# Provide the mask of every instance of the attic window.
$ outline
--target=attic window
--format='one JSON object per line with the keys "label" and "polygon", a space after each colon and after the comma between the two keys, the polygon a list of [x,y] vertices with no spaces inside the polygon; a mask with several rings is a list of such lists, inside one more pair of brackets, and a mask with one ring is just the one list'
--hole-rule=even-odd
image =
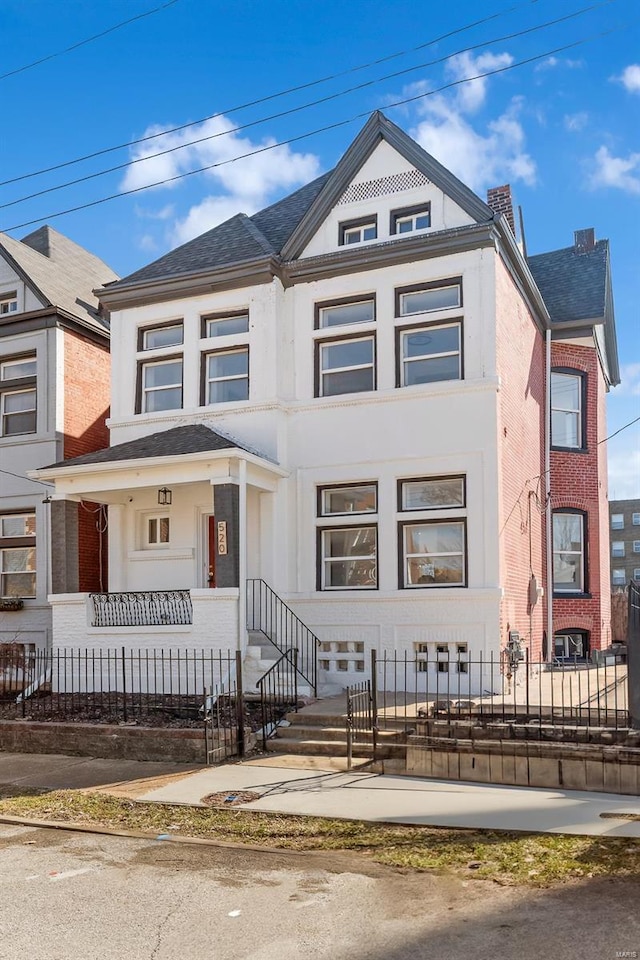
{"label": "attic window", "polygon": [[350,245],[376,239],[377,237],[377,216],[339,223],[339,245]]}
{"label": "attic window", "polygon": [[11,313],[17,312],[18,306],[17,295],[16,291],[0,294],[0,316],[5,316]]}
{"label": "attic window", "polygon": [[391,235],[400,235],[426,229],[431,226],[430,215],[430,204],[423,205],[406,208],[399,210],[392,211],[391,216],[390,231]]}

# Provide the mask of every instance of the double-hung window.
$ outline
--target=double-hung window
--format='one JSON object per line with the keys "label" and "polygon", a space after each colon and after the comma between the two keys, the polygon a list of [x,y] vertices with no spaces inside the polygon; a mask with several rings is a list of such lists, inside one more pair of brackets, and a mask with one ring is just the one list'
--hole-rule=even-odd
{"label": "double-hung window", "polygon": [[27,356],[8,358],[0,362],[0,435],[6,437],[36,432],[36,399],[37,395],[36,366],[36,355]]}
{"label": "double-hung window", "polygon": [[36,597],[36,558],[35,513],[31,512],[0,514],[0,596],[26,598]]}
{"label": "double-hung window", "polygon": [[626,574],[624,569],[612,569],[612,584],[618,586],[624,586],[626,583]]}
{"label": "double-hung window", "polygon": [[[460,277],[450,280],[396,289],[396,334],[397,386],[401,387],[442,381],[463,379],[462,351],[462,322],[461,318],[445,319],[448,310],[462,307],[462,287]],[[442,319],[429,319],[428,315],[437,312],[445,313]],[[406,318],[412,318],[411,322],[402,322]]]}
{"label": "double-hung window", "polygon": [[632,525],[635,526],[640,526],[640,512],[633,512],[632,515]]}
{"label": "double-hung window", "polygon": [[579,512],[565,512],[560,510],[553,513],[553,590],[557,593],[584,593],[586,586],[585,537],[585,515]]}
{"label": "double-hung window", "polygon": [[611,530],[624,530],[624,514],[611,514]]}
{"label": "double-hung window", "polygon": [[183,360],[182,353],[175,353],[175,348],[183,344],[183,324],[181,320],[174,320],[148,327],[141,327],[138,331],[138,379],[136,408],[138,413],[153,413],[169,410],[181,409],[183,405]]}
{"label": "double-hung window", "polygon": [[246,345],[231,349],[218,351],[204,355],[204,405],[234,401],[240,401],[249,399],[249,346]]}
{"label": "double-hung window", "polygon": [[325,397],[349,393],[371,391],[375,389],[375,334],[365,336],[342,337],[327,341],[319,341],[316,345],[317,356],[316,395]]}
{"label": "double-hung window", "polygon": [[213,338],[243,334],[249,333],[249,317],[248,312],[241,312],[226,314],[218,314],[211,316],[202,317],[203,330],[201,335],[205,338]]}
{"label": "double-hung window", "polygon": [[640,553],[640,540],[634,540],[632,543],[632,551],[637,554]]}
{"label": "double-hung window", "polygon": [[567,449],[583,449],[585,445],[584,440],[583,413],[584,374],[561,371],[551,371],[551,424],[552,446]]}
{"label": "double-hung window", "polygon": [[377,589],[377,483],[354,483],[318,487],[317,514],[318,589],[323,591]]}
{"label": "double-hung window", "polygon": [[625,556],[625,541],[611,541],[611,550],[613,558],[621,558]]}
{"label": "double-hung window", "polygon": [[[459,515],[466,505],[465,477],[458,476],[407,479],[398,481],[398,509],[401,514],[410,515],[398,523],[399,559],[399,588],[404,589],[449,586],[467,586],[467,570],[466,519]],[[433,512],[428,518],[424,515],[426,511]]]}

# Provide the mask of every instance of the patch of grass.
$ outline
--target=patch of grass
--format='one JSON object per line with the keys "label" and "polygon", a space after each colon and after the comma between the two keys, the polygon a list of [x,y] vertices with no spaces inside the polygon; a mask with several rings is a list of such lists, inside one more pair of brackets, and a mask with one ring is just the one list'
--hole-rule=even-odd
{"label": "patch of grass", "polygon": [[540,887],[587,877],[627,877],[640,873],[640,841],[627,838],[582,837],[380,824],[358,821],[274,815],[237,809],[205,809],[136,802],[97,793],[59,791],[41,795],[21,795],[0,799],[0,815],[17,816],[28,818],[202,838],[300,851],[355,851],[389,866],[419,870],[452,871],[476,878],[489,879],[505,884],[522,884]]}

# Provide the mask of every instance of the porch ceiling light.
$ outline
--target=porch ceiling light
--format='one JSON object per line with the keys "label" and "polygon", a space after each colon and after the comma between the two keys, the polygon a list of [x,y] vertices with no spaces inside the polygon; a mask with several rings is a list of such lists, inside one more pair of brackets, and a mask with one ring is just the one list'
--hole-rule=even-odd
{"label": "porch ceiling light", "polygon": [[163,506],[172,504],[172,491],[165,487],[158,489],[158,504]]}

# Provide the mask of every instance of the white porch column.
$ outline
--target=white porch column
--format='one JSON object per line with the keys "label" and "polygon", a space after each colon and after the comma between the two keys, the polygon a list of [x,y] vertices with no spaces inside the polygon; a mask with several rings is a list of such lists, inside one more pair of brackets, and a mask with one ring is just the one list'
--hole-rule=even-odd
{"label": "white porch column", "polygon": [[247,645],[246,626],[247,619],[246,614],[247,549],[247,463],[242,458],[239,462],[239,515],[238,519],[239,527],[239,585],[238,650],[244,651]]}

